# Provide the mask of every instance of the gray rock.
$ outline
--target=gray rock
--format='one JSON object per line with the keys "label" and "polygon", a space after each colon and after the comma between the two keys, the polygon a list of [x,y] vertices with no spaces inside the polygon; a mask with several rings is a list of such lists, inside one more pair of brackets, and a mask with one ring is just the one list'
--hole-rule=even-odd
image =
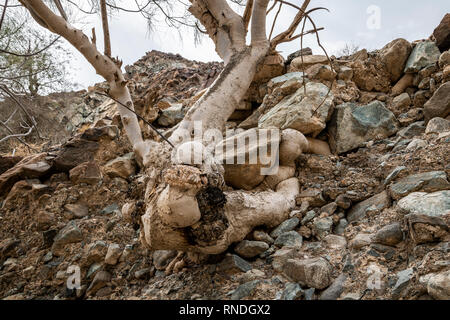
{"label": "gray rock", "polygon": [[431,171],[433,172],[428,172],[411,175],[406,177],[391,185],[389,189],[391,194],[392,198],[397,200],[404,197],[413,192],[418,191],[429,192],[433,192],[443,190],[450,189],[450,184],[447,180],[447,174],[443,171]]}
{"label": "gray rock", "polygon": [[404,270],[397,273],[398,280],[397,281],[392,290],[392,295],[394,299],[398,299],[403,291],[408,285],[414,275],[414,270],[411,268]]}
{"label": "gray rock", "polygon": [[308,47],[306,48],[304,48],[293,53],[288,56],[285,64],[288,65],[296,58],[301,56],[305,56],[312,55],[312,49]]}
{"label": "gray rock", "polygon": [[264,252],[269,249],[269,245],[265,242],[261,241],[256,241],[242,240],[235,248],[235,252],[241,256],[245,258],[252,258]]}
{"label": "gray rock", "polygon": [[424,148],[428,145],[427,141],[420,139],[413,139],[413,140],[409,142],[406,148],[406,150],[415,150],[420,148]]}
{"label": "gray rock", "polygon": [[[305,96],[303,87],[299,88],[294,94],[285,98],[278,104],[261,117],[258,123],[258,128],[264,128],[275,127],[281,129],[285,129],[289,128],[297,130],[305,134],[310,134],[317,135],[326,127],[326,123],[330,118],[333,108],[333,94],[328,92],[328,87],[320,83],[306,83],[306,96]],[[322,103],[318,111],[315,110]],[[313,118],[314,110],[316,113]]]}
{"label": "gray rock", "polygon": [[54,239],[52,250],[53,255],[60,256],[64,246],[71,243],[75,243],[83,241],[83,236],[81,231],[75,222],[71,221],[61,230],[59,232]]}
{"label": "gray rock", "polygon": [[323,197],[322,190],[321,190],[317,188],[308,188],[300,193],[297,197],[296,200],[297,204],[302,204],[302,207],[304,202],[308,202],[309,206],[313,207],[317,207],[322,206],[327,203],[326,202]]}
{"label": "gray rock", "polygon": [[398,131],[398,123],[393,113],[385,107],[385,104],[379,101],[375,101],[363,106],[359,106],[354,103],[347,103],[337,106],[332,117],[329,127],[329,133],[330,137],[329,141],[332,152],[341,153],[347,152],[362,146],[367,142],[371,140],[377,140],[386,138],[394,134]]}
{"label": "gray rock", "polygon": [[413,123],[407,127],[400,130],[397,134],[399,140],[403,138],[404,139],[409,139],[422,135],[425,131],[424,121],[419,121]]}
{"label": "gray rock", "polygon": [[443,216],[450,213],[450,190],[445,190],[432,193],[418,192],[414,192],[405,197],[398,201],[397,205],[399,209],[405,213],[409,213],[422,214],[430,216]]}
{"label": "gray rock", "polygon": [[411,53],[406,63],[404,71],[406,73],[417,73],[422,69],[428,66],[435,64],[438,60],[440,55],[440,51],[436,45],[433,41],[424,41],[417,44]]}
{"label": "gray rock", "polygon": [[331,217],[327,217],[323,218],[317,219],[313,222],[313,229],[314,233],[317,237],[321,239],[331,232],[331,229],[333,225],[333,221]]}
{"label": "gray rock", "polygon": [[338,235],[344,235],[346,227],[348,226],[348,222],[347,219],[343,218],[344,219],[340,219],[337,225],[334,230],[334,233]]}
{"label": "gray rock", "polygon": [[303,297],[304,293],[304,292],[298,283],[287,283],[281,295],[280,300],[299,300]]}
{"label": "gray rock", "polygon": [[109,205],[100,211],[100,214],[104,215],[111,214],[116,212],[120,212],[119,207],[117,203],[112,203],[114,204]]}
{"label": "gray rock", "polygon": [[439,117],[435,117],[429,121],[426,128],[425,133],[429,134],[430,133],[442,133],[448,131],[450,131],[450,121]]}
{"label": "gray rock", "polygon": [[431,98],[424,104],[424,111],[425,121],[427,122],[436,117],[446,118],[450,113],[450,80],[440,86],[435,92]]}
{"label": "gray rock", "polygon": [[353,207],[350,211],[347,216],[347,221],[351,222],[359,220],[365,217],[367,212],[374,209],[380,211],[386,208],[390,207],[391,203],[390,197],[386,191],[380,193],[357,204],[353,206]]}
{"label": "gray rock", "polygon": [[302,236],[295,231],[290,231],[280,235],[275,241],[274,245],[278,247],[283,247],[300,248],[302,245]]}
{"label": "gray rock", "polygon": [[321,206],[320,213],[325,213],[329,215],[330,217],[336,211],[337,207],[337,206],[336,202],[332,202],[328,204],[322,207]]}
{"label": "gray rock", "polygon": [[161,115],[158,119],[158,124],[166,127],[175,125],[183,119],[185,115],[185,111],[183,108],[182,104],[173,104],[168,108],[164,110],[163,110]]}
{"label": "gray rock", "polygon": [[406,170],[406,167],[404,166],[397,166],[386,178],[383,183],[384,186],[386,186],[390,184],[399,174],[405,170]]}
{"label": "gray rock", "polygon": [[270,235],[272,238],[276,238],[282,234],[283,233],[294,230],[298,225],[300,222],[300,220],[296,217],[294,217],[283,222],[270,233]]}
{"label": "gray rock", "polygon": [[231,274],[241,272],[246,272],[252,269],[252,267],[248,262],[236,255],[228,254],[227,255],[224,259],[217,267],[218,271],[223,272],[225,272]]}
{"label": "gray rock", "polygon": [[350,247],[356,250],[358,250],[364,247],[369,245],[372,241],[373,234],[362,233],[358,233],[350,243]]}
{"label": "gray rock", "polygon": [[309,222],[313,220],[316,214],[315,215],[315,211],[311,210],[312,211],[308,211],[303,219],[302,218],[301,224],[304,225]]}
{"label": "gray rock", "polygon": [[243,284],[241,285],[237,288],[231,293],[231,300],[240,300],[251,295],[260,282],[260,280],[255,280]]}
{"label": "gray rock", "polygon": [[399,243],[403,240],[403,233],[401,227],[399,223],[394,223],[383,227],[383,228],[377,231],[373,238],[373,242],[382,244],[390,246],[393,246]]}
{"label": "gray rock", "polygon": [[272,266],[275,271],[280,272],[282,271],[285,264],[286,264],[287,260],[294,258],[296,255],[296,249],[290,248],[283,248],[281,249],[276,251],[271,257],[272,262]]}
{"label": "gray rock", "polygon": [[139,270],[134,273],[134,277],[137,279],[144,279],[151,276],[151,268],[144,268]]}
{"label": "gray rock", "polygon": [[325,258],[319,257],[320,258],[302,259],[304,260],[296,259],[289,259],[284,266],[283,270],[286,276],[287,276],[294,281],[307,286],[318,289],[323,289],[329,286],[331,281],[332,266]]}
{"label": "gray rock", "polygon": [[319,300],[337,300],[341,295],[344,290],[344,287],[347,277],[345,274],[341,274],[336,279],[327,289],[323,291],[319,297]]}
{"label": "gray rock", "polygon": [[111,274],[105,271],[99,271],[95,276],[93,280],[87,290],[87,294],[90,295],[95,295],[98,290],[104,287],[110,282],[112,277]]}
{"label": "gray rock", "polygon": [[305,299],[305,300],[310,301],[314,299],[315,289],[316,288],[310,288],[304,291]]}
{"label": "gray rock", "polygon": [[287,73],[281,76],[276,77],[270,80],[267,86],[273,89],[274,88],[280,86],[289,81],[293,79],[301,82],[303,81],[304,73],[302,72],[290,72],[292,73]]}

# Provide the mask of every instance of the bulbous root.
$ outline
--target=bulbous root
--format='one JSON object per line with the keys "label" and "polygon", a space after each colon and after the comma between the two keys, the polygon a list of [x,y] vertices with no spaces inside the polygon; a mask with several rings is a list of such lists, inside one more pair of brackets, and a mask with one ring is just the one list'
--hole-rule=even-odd
{"label": "bulbous root", "polygon": [[[309,140],[296,130],[288,129],[283,132],[279,149],[280,155],[280,167],[276,175],[266,177],[265,181],[257,189],[248,191],[242,190],[223,191],[220,185],[213,185],[205,172],[193,166],[177,164],[166,170],[164,176],[165,181],[154,190],[147,204],[147,211],[142,217],[141,242],[152,250],[176,250],[184,252],[195,252],[205,254],[218,254],[224,252],[233,243],[241,241],[256,227],[261,226],[274,227],[288,218],[289,212],[296,206],[295,199],[299,192],[299,182],[295,176],[295,165],[294,160],[303,152],[312,150],[327,155],[327,146],[318,140]],[[181,255],[171,268],[172,270],[178,262],[180,269],[183,265]]]}

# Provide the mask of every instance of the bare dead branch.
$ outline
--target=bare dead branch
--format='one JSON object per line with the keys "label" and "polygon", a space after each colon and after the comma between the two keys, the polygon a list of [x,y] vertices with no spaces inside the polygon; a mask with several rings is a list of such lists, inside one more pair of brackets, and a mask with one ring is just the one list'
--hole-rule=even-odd
{"label": "bare dead branch", "polygon": [[111,57],[111,48],[110,33],[109,29],[107,11],[106,4],[106,0],[100,0],[101,12],[102,23],[104,39],[104,54],[109,57]]}
{"label": "bare dead branch", "polygon": [[54,0],[54,2],[60,14],[64,19],[65,20],[67,21],[68,19],[67,15],[60,1],[61,0]]}
{"label": "bare dead branch", "polygon": [[8,5],[8,0],[5,0],[4,9],[3,7],[2,15],[0,21],[0,30],[1,30],[3,23],[6,12]]}
{"label": "bare dead branch", "polygon": [[244,24],[246,32],[248,32],[249,23],[251,18],[253,7],[254,0],[248,0],[245,8],[243,16]]}
{"label": "bare dead branch", "polygon": [[269,41],[272,37],[272,35],[274,30],[275,24],[276,26],[277,19],[279,15],[282,8],[283,3],[281,1],[278,9],[278,10],[275,15],[274,20],[272,24],[271,30],[269,36]]}

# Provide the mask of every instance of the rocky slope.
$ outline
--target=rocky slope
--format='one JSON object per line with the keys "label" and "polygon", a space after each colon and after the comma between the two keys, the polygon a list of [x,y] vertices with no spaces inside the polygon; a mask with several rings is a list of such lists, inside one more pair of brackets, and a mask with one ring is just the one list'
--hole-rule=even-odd
{"label": "rocky slope", "polygon": [[[91,113],[73,125],[74,136],[59,144],[49,144],[42,153],[24,157],[0,157],[0,298],[9,299],[325,299],[450,299],[450,184],[448,178],[450,171],[450,62],[448,17],[444,19],[432,38],[411,43],[400,38],[373,52],[361,51],[349,57],[333,58],[330,66],[326,57],[312,54],[283,61],[278,57],[269,57],[244,102],[231,118],[228,126],[238,132],[244,128],[261,127],[295,128],[305,134],[328,142],[334,153],[331,157],[305,154],[296,160],[301,192],[297,198],[297,208],[290,213],[290,218],[274,229],[257,229],[222,255],[205,257],[201,263],[193,262],[177,273],[167,274],[163,271],[176,258],[176,251],[147,251],[139,241],[140,216],[143,212],[146,177],[139,169],[110,102],[99,98],[95,104],[79,102]],[[134,65],[126,68],[138,112],[163,130],[174,126],[221,70],[222,65],[191,62],[177,56],[152,51]],[[66,284],[79,267],[81,283],[80,289],[69,289]],[[81,96],[86,99],[102,88],[100,84]],[[142,123],[148,137],[155,135]]]}

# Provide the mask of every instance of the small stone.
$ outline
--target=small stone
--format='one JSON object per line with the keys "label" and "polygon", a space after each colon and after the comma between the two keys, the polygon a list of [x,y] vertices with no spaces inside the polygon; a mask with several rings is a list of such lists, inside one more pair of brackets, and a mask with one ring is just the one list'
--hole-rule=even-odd
{"label": "small stone", "polygon": [[240,300],[251,295],[260,282],[260,280],[255,280],[243,284],[241,285],[237,288],[231,293],[231,300]]}
{"label": "small stone", "polygon": [[411,268],[404,270],[397,273],[397,275],[398,279],[392,290],[392,295],[394,299],[398,299],[403,291],[408,285],[411,279],[413,278],[414,274],[414,270]]}
{"label": "small stone", "polygon": [[325,259],[320,257],[318,258],[314,258],[299,260],[301,259],[288,259],[283,269],[284,273],[290,278],[294,281],[304,285],[318,289],[323,289],[329,286],[331,281],[332,265]]}
{"label": "small stone", "polygon": [[269,245],[265,242],[261,241],[256,241],[242,240],[235,248],[235,252],[241,256],[245,258],[253,258],[269,249]]}
{"label": "small stone", "polygon": [[249,282],[254,280],[261,279],[265,277],[265,273],[262,271],[257,269],[253,269],[246,272],[241,276],[240,281],[246,283],[244,282]]}
{"label": "small stone", "polygon": [[95,295],[98,290],[106,286],[111,280],[111,274],[105,271],[99,271],[95,276],[88,289],[87,290],[87,294],[90,295]]}
{"label": "small stone", "polygon": [[302,219],[301,224],[304,225],[311,221],[315,218],[315,211],[311,210],[312,211],[307,212],[304,218]]}
{"label": "small stone", "polygon": [[287,283],[281,295],[280,300],[299,300],[303,297],[304,293],[304,292],[298,283]]}
{"label": "small stone", "polygon": [[82,204],[66,204],[64,207],[64,209],[68,212],[70,216],[77,219],[82,218],[88,215],[89,213],[89,209],[86,205]]}
{"label": "small stone", "polygon": [[447,174],[443,171],[432,171],[430,172],[421,173],[408,176],[391,185],[389,189],[390,193],[393,198],[397,200],[404,197],[413,192],[418,191],[429,192],[433,192],[443,190],[450,189],[450,184],[447,180]]}
{"label": "small stone", "polygon": [[411,104],[411,99],[408,93],[402,93],[393,99],[392,105],[392,109],[399,113],[404,112]]}
{"label": "small stone", "polygon": [[302,245],[303,240],[301,235],[299,234],[295,231],[290,231],[282,234],[275,240],[275,246],[279,247],[283,247],[300,248]]}
{"label": "small stone", "polygon": [[338,75],[338,79],[341,80],[347,81],[351,81],[353,77],[353,69],[349,67],[344,66],[342,67],[341,67],[339,72]]}
{"label": "small stone", "polygon": [[325,213],[330,216],[336,211],[337,207],[337,206],[336,202],[332,202],[328,204],[322,207],[321,207],[320,211],[321,213]]}
{"label": "small stone", "polygon": [[384,186],[386,186],[394,180],[399,174],[405,170],[406,170],[406,167],[404,166],[397,166],[386,178],[383,183]]}
{"label": "small stone", "polygon": [[347,197],[346,198],[345,194],[342,194],[338,196],[335,201],[338,207],[342,208],[343,209],[348,209],[351,205],[352,204],[351,200]]}
{"label": "small stone", "polygon": [[373,235],[365,233],[358,233],[350,243],[350,247],[356,250],[358,250],[371,244]]}
{"label": "small stone", "polygon": [[407,145],[406,150],[414,150],[422,148],[425,148],[427,146],[427,142],[425,140],[419,139],[414,139]]}
{"label": "small stone", "polygon": [[347,241],[344,237],[336,235],[330,235],[327,235],[323,240],[327,247],[331,249],[337,249],[342,250],[340,249],[345,249],[347,245]]}
{"label": "small stone", "polygon": [[347,277],[345,274],[341,274],[336,279],[331,285],[330,287],[323,291],[319,297],[319,300],[337,300],[341,295],[345,288],[344,286],[346,281]]}
{"label": "small stone", "polygon": [[338,235],[344,235],[346,227],[348,226],[348,222],[347,219],[343,218],[341,219],[340,219],[337,225],[334,230],[334,233]]}
{"label": "small stone", "polygon": [[309,288],[304,291],[305,300],[309,301],[314,300],[315,288]]}
{"label": "small stone", "polygon": [[253,236],[254,240],[259,241],[263,241],[267,243],[268,244],[273,244],[275,240],[266,233],[262,231],[256,230],[253,232]]}
{"label": "small stone", "polygon": [[92,185],[96,185],[102,180],[102,176],[100,168],[95,161],[89,161],[80,164],[74,168],[69,171],[70,180],[71,180],[73,184],[79,184],[84,183]]}
{"label": "small stone", "polygon": [[135,272],[134,275],[136,279],[144,279],[150,276],[151,272],[151,269],[149,268],[143,268],[145,269],[141,269]]}
{"label": "small stone", "polygon": [[67,224],[56,236],[53,243],[52,248],[52,253],[55,255],[61,255],[63,249],[66,244],[81,242],[83,240],[83,236],[81,231],[78,227],[76,223],[72,221]]}
{"label": "small stone", "polygon": [[288,259],[293,259],[296,255],[296,250],[292,248],[283,248],[281,249],[276,251],[272,256],[272,266],[275,271],[280,272],[281,272],[284,266]]}
{"label": "small stone", "polygon": [[299,205],[303,202],[307,201],[311,207],[317,207],[322,206],[327,203],[326,202],[323,197],[322,192],[320,189],[314,188],[310,188],[303,191],[297,196],[296,200],[298,205]]}
{"label": "small stone", "polygon": [[324,237],[331,232],[331,229],[333,225],[333,219],[330,217],[324,217],[326,218],[316,219],[313,223],[313,231],[315,235],[319,238],[323,238]]}
{"label": "small stone", "polygon": [[252,269],[252,267],[248,262],[236,255],[231,254],[227,254],[225,258],[217,267],[217,268],[219,272],[224,272],[230,274],[241,272],[246,272]]}
{"label": "small stone", "polygon": [[433,133],[441,133],[445,132],[450,131],[450,121],[439,117],[438,117],[431,119],[428,123],[425,132],[426,133],[428,134]]}
{"label": "small stone", "polygon": [[104,166],[104,170],[106,174],[112,178],[119,177],[125,179],[132,175],[136,174],[136,164],[134,158],[134,153],[129,153],[124,156],[115,159],[110,161]]}
{"label": "small stone", "polygon": [[367,212],[369,208],[374,207],[378,210],[382,210],[386,208],[390,207],[391,203],[390,198],[387,192],[384,191],[380,193],[353,206],[353,207],[350,211],[347,216],[347,220],[350,222],[357,221],[365,217]]}
{"label": "small stone", "polygon": [[373,238],[373,242],[378,243],[389,246],[394,246],[399,243],[403,240],[403,233],[401,227],[399,223],[393,223],[382,228],[375,234]]}
{"label": "small stone", "polygon": [[298,225],[300,222],[300,220],[296,217],[284,221],[283,223],[282,223],[270,233],[270,235],[272,238],[276,238],[282,234],[283,233],[294,230]]}
{"label": "small stone", "polygon": [[107,251],[107,246],[105,242],[103,241],[98,240],[93,243],[89,244],[86,249],[87,251],[87,261],[91,263],[94,262],[98,262],[103,261]]}
{"label": "small stone", "polygon": [[122,250],[118,244],[113,243],[108,246],[108,248],[105,259],[105,263],[111,265],[116,265],[122,253]]}
{"label": "small stone", "polygon": [[114,203],[110,205],[109,205],[100,211],[101,216],[102,215],[106,215],[111,214],[116,212],[120,212],[118,204]]}

